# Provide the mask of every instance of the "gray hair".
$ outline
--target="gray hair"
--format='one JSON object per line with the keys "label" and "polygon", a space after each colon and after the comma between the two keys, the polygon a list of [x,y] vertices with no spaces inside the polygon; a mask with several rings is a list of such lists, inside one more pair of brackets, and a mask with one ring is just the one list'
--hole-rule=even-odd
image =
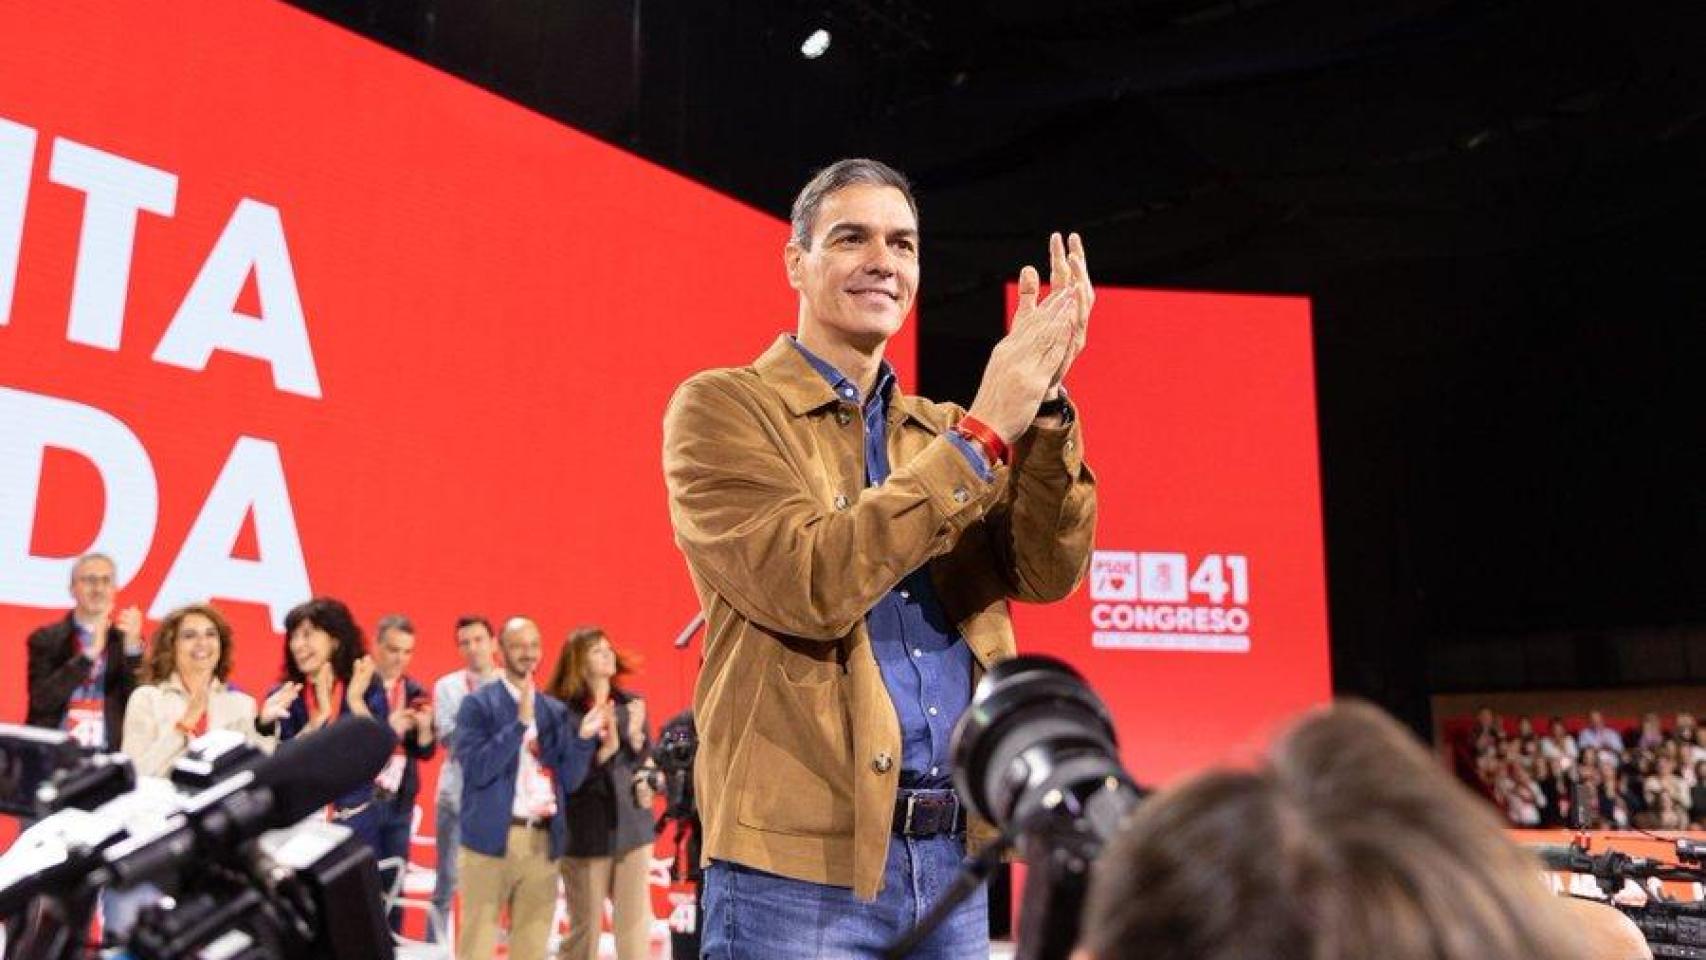
{"label": "gray hair", "polygon": [[858,184],[896,188],[904,196],[916,221],[918,217],[918,208],[908,180],[903,174],[881,161],[863,158],[850,158],[838,161],[818,171],[796,196],[791,209],[791,241],[804,249],[810,249],[812,231],[818,211],[826,198],[841,189]]}
{"label": "gray hair", "polygon": [[417,633],[412,622],[406,615],[394,613],[383,616],[378,622],[374,632],[375,642],[383,642],[386,632],[392,630],[397,630],[412,636]]}
{"label": "gray hair", "polygon": [[117,576],[117,568],[116,563],[108,554],[100,552],[90,552],[77,558],[71,568],[70,578],[74,581],[80,571],[87,563],[101,561],[109,565],[114,571],[115,581]]}

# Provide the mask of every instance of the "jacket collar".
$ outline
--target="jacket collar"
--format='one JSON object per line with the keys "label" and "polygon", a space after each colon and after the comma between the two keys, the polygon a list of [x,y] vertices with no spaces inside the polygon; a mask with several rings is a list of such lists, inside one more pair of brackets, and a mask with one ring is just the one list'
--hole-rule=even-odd
{"label": "jacket collar", "polygon": [[[825,379],[793,344],[789,335],[784,333],[754,362],[753,367],[761,379],[778,393],[791,414],[797,417],[842,402]],[[940,433],[947,428],[937,415],[932,405],[901,390],[897,381],[889,402],[889,419],[892,424],[904,418],[911,419],[933,434]]]}
{"label": "jacket collar", "polygon": [[[168,678],[159,684],[163,687],[178,692],[188,698],[189,692],[178,673],[174,671]],[[226,686],[224,682],[215,677],[210,680],[209,693],[214,694],[225,692]]]}

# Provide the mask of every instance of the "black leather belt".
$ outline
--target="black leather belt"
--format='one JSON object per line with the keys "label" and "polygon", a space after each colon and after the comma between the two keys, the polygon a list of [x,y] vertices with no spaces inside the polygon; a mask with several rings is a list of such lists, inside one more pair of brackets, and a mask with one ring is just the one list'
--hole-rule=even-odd
{"label": "black leather belt", "polygon": [[510,823],[512,827],[541,830],[550,830],[551,818],[538,817],[534,818],[511,817]]}
{"label": "black leather belt", "polygon": [[911,791],[902,789],[897,796],[892,827],[894,833],[904,836],[919,837],[946,834],[963,834],[965,830],[965,812],[956,795],[950,790],[933,790]]}

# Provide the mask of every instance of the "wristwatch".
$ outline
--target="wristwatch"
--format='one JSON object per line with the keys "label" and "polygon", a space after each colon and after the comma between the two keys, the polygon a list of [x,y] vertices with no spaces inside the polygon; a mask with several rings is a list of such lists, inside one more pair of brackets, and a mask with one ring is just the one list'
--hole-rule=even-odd
{"label": "wristwatch", "polygon": [[1038,418],[1053,416],[1060,416],[1064,425],[1070,425],[1074,419],[1074,412],[1063,387],[1057,397],[1052,400],[1045,401],[1039,405],[1036,416]]}

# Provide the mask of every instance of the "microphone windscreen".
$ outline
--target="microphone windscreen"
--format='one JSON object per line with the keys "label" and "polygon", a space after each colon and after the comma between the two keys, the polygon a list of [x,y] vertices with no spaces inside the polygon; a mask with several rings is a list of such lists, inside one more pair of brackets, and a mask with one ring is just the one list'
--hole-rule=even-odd
{"label": "microphone windscreen", "polygon": [[1593,862],[1590,856],[1578,847],[1559,844],[1527,844],[1523,847],[1537,856],[1548,870],[1563,872],[1579,872],[1588,873],[1593,871]]}
{"label": "microphone windscreen", "polygon": [[375,778],[397,746],[397,739],[389,726],[371,718],[347,716],[310,735],[300,736],[281,744],[274,754],[253,768],[256,785],[271,788],[273,802],[266,828],[277,829],[295,824],[355,788]]}

